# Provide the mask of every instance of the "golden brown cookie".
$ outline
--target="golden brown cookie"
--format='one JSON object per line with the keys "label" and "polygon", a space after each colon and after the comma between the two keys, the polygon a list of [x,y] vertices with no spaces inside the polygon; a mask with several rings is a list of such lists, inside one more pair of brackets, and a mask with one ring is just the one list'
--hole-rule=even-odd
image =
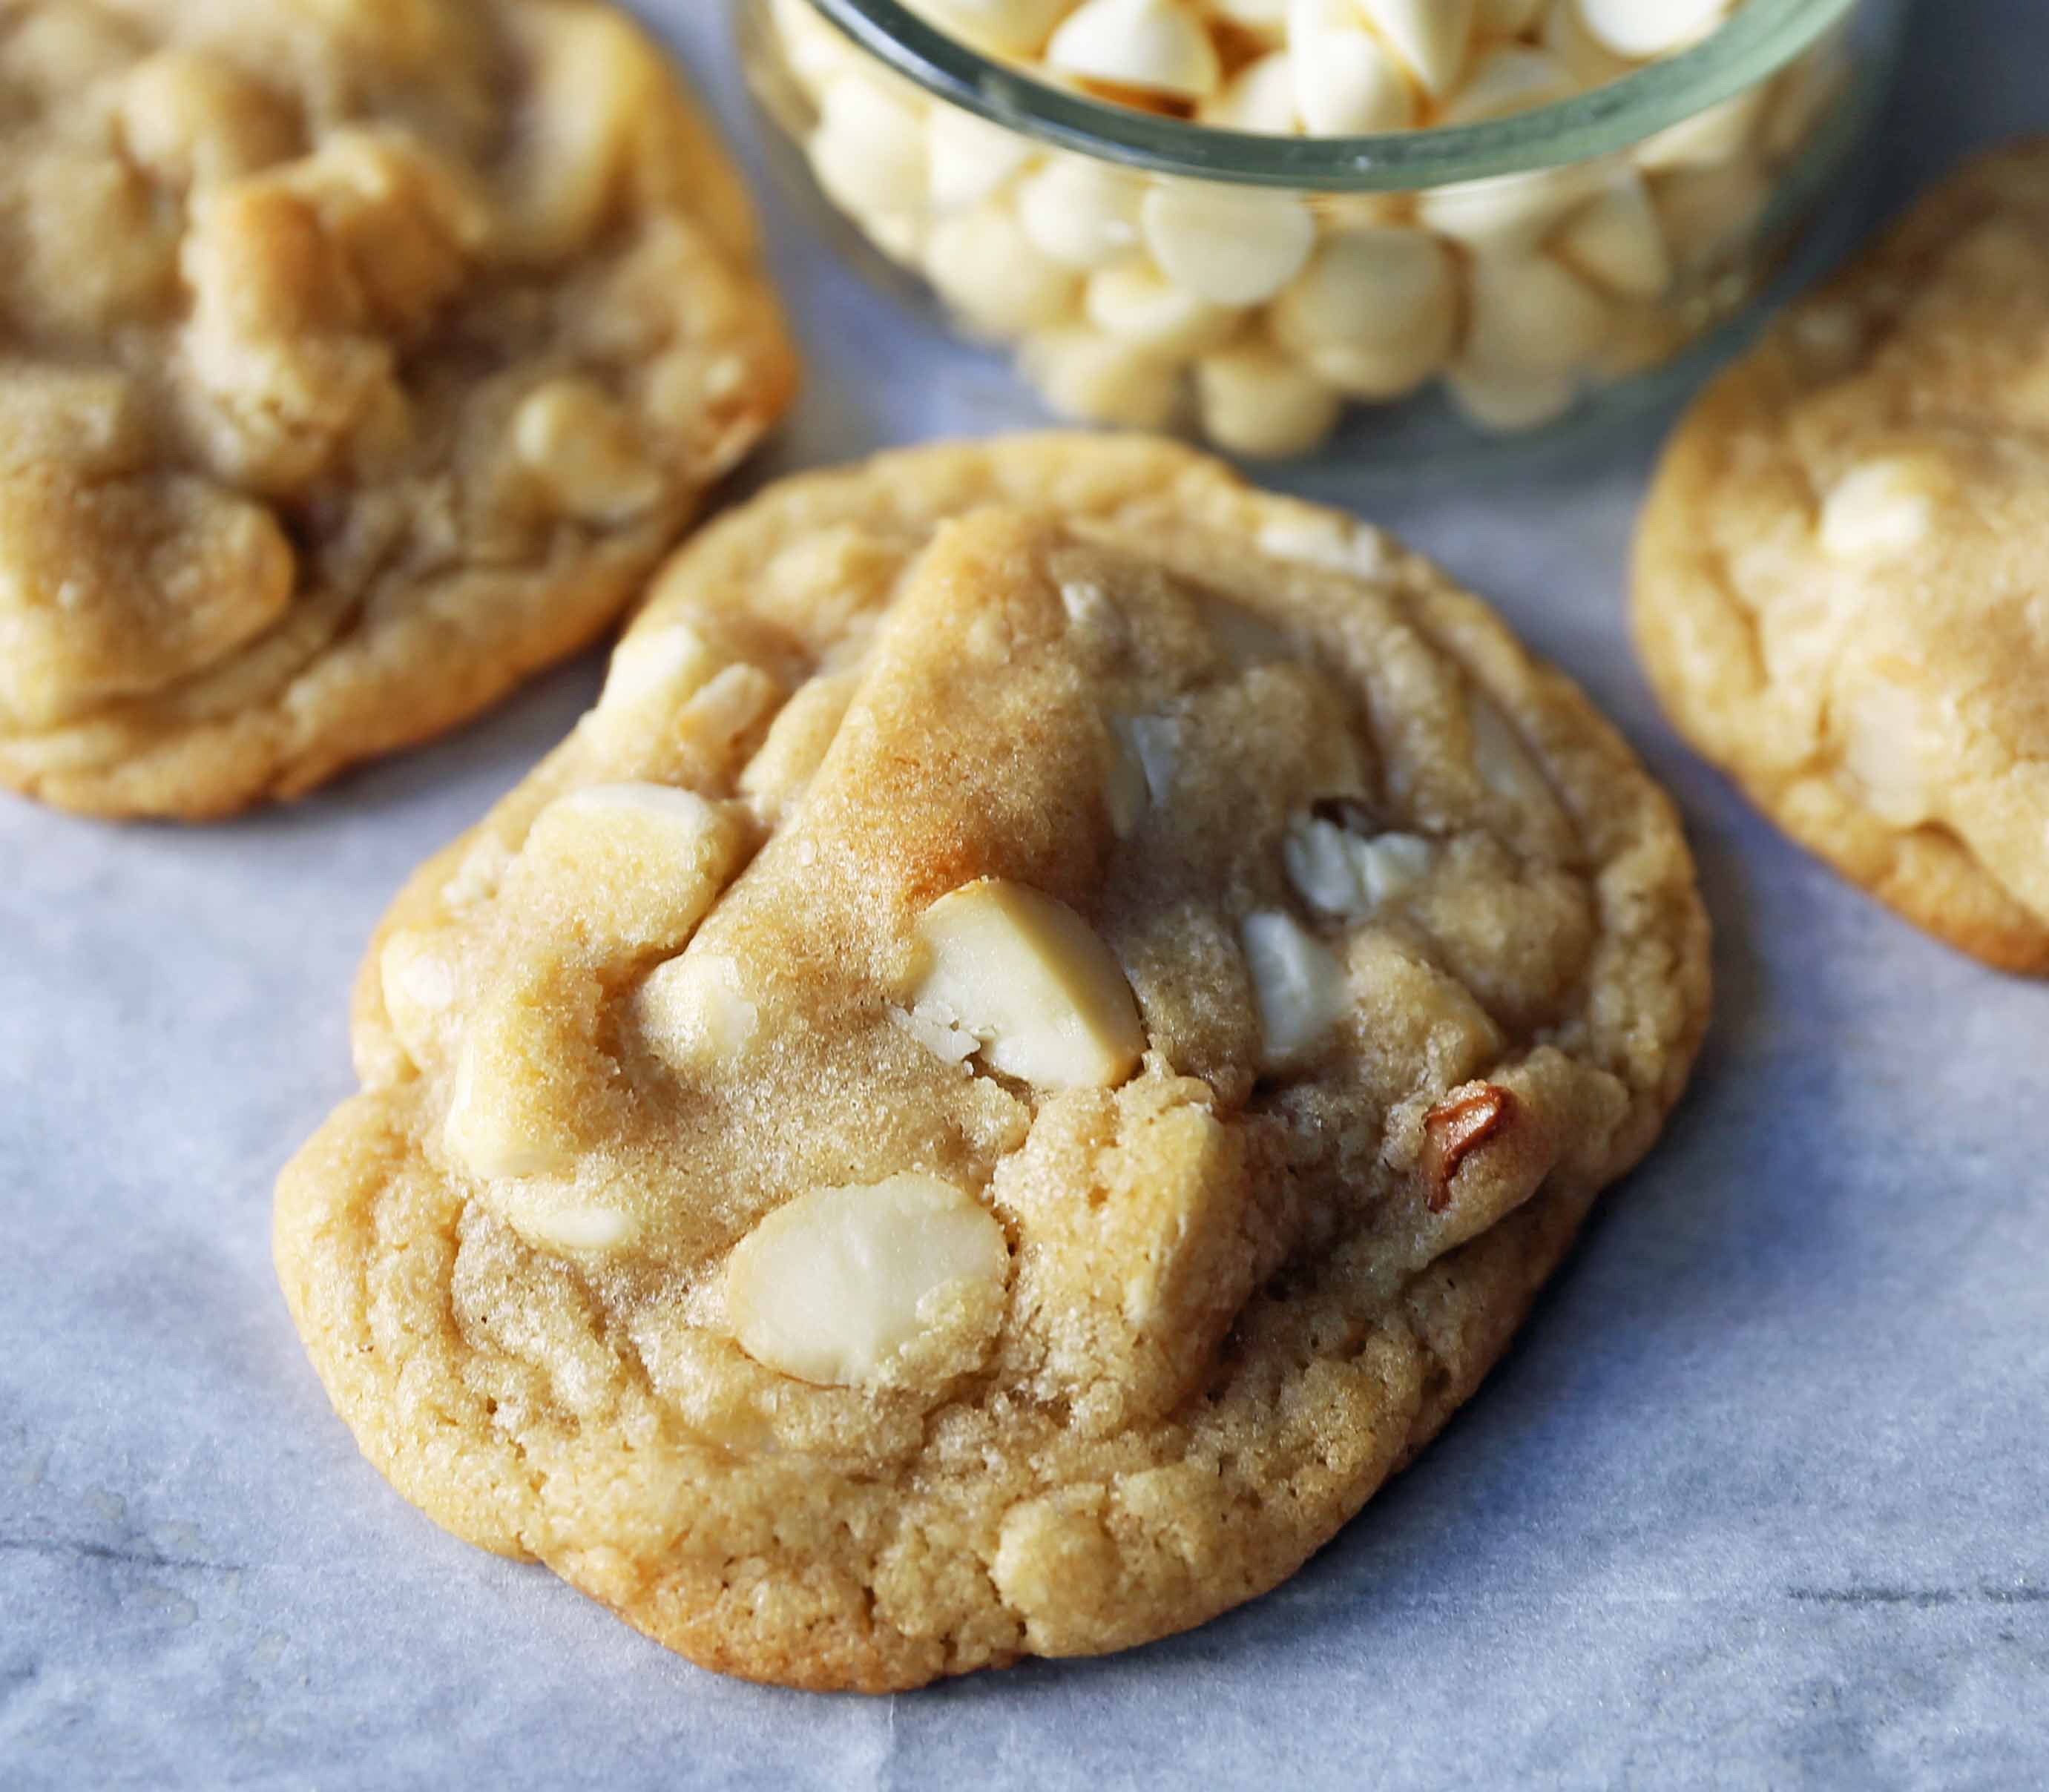
{"label": "golden brown cookie", "polygon": [[204,816],[305,791],[348,763],[436,734],[590,638],[630,602],[711,483],[753,443],[787,402],[793,359],[759,270],[746,199],[659,51],[618,10],[576,0],[20,0],[0,10],[0,781],[64,807],[103,814]]}
{"label": "golden brown cookie", "polygon": [[1103,1652],[1193,1625],[1287,1576],[1430,1437],[1492,1364],[1596,1194],[1647,1149],[1686,1076],[1707,1008],[1706,927],[1670,804],[1582,696],[1431,566],[1346,516],[1250,489],[1219,463],[1160,441],[1059,435],[919,450],[777,485],[682,552],[618,650],[602,702],[520,789],[415,877],[385,920],[359,984],[354,1036],[362,1083],[281,1179],[275,1227],[279,1276],[318,1372],[371,1460],[441,1524],[488,1549],[538,1557],[663,1643],[712,1668],[809,1687],[900,1688],[1019,1657]]}
{"label": "golden brown cookie", "polygon": [[1678,727],[1787,832],[1911,919],[1997,966],[2049,972],[2049,139],[1984,156],[1929,194],[1867,255],[1788,315],[1698,401],[1669,448],[1642,523],[1636,553],[1635,623],[1645,666]]}

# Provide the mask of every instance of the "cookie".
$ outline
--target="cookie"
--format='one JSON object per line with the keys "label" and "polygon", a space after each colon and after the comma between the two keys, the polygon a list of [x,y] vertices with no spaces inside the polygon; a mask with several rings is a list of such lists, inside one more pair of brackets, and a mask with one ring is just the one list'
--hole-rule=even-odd
{"label": "cookie", "polygon": [[1975,161],[1922,200],[1861,259],[1794,310],[1698,401],[1667,450],[1643,516],[1635,554],[1635,623],[1644,665],[1677,725],[1789,834],[1916,923],[1997,966],[2049,973],[2049,138],[2015,145]]}
{"label": "cookie", "polygon": [[358,986],[354,1036],[361,1083],[282,1176],[274,1234],[279,1277],[318,1373],[371,1461],[441,1524],[487,1549],[538,1558],[656,1639],[710,1668],[809,1688],[898,1689],[1019,1657],[1105,1652],[1194,1625],[1285,1578],[1426,1442],[1492,1364],[1600,1189],[1647,1149],[1686,1076],[1707,1008],[1706,927],[1672,808],[1582,696],[1431,566],[1351,518],[1250,489],[1220,464],[1164,442],[1059,435],[918,450],[782,484],[704,532],[672,562],[616,653],[601,702],[523,786],[414,878],[383,925]]}
{"label": "cookie", "polygon": [[434,736],[590,639],[628,605],[712,482],[763,433],[791,391],[793,358],[759,268],[746,197],[659,50],[618,10],[574,0],[22,0],[0,26],[0,781],[62,807],[111,815],[209,816],[307,790],[349,763]]}

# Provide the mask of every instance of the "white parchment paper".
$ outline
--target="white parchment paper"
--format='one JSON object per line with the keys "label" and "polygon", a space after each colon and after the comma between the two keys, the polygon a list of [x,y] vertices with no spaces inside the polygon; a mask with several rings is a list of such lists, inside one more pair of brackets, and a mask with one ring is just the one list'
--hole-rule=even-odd
{"label": "white parchment paper", "polygon": [[[1626,546],[1662,418],[1591,461],[1389,496],[1332,468],[1286,482],[1371,512],[1436,555],[1587,685],[1680,796],[1717,925],[1718,1018],[1696,1086],[1661,1149],[1608,1203],[1506,1363],[1428,1455],[1285,1588],[1192,1635],[1099,1663],[1037,1664],[889,1701],[806,1697],[725,1681],[673,1659],[546,1574],[476,1553],[414,1514],[360,1460],[301,1355],[268,1265],[269,1190],[277,1168],[352,1084],[344,1037],[347,982],[374,919],[408,870],[516,780],[594,693],[594,661],[556,674],[466,733],[285,810],[207,830],[95,826],[0,799],[0,1787],[795,1787],[1219,1786],[2029,1786],[2049,1773],[2049,989],[1997,977],[1911,932],[1790,847],[1674,741],[1631,665],[1621,626]],[[811,247],[797,216],[765,194],[779,268],[808,347],[811,382],[776,467],[1035,419],[995,361],[950,345]],[[1878,181],[1894,200],[1974,143],[2049,122],[2049,9],[2039,0],[1943,0],[1923,6]],[[760,159],[714,0],[653,6],[756,166]]]}

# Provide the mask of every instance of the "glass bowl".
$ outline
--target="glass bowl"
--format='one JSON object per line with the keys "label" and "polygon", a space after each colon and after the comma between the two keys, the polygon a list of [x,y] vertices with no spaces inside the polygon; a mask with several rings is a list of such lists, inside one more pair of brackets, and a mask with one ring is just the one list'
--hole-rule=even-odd
{"label": "glass bowl", "polygon": [[[1110,103],[981,52],[895,0],[735,0],[742,61],[786,172],[869,271],[933,299],[959,335],[1005,348],[1052,412],[1082,422],[1183,432],[1247,459],[1297,457],[1331,444],[1406,468],[1469,453],[1489,438],[1561,434],[1667,393],[1787,266],[1822,253],[1825,204],[1843,188],[1895,67],[1907,0],[1747,0],[1705,42],[1670,58],[1627,68],[1581,33],[1572,96],[1490,118],[1483,90],[1472,121],[1364,137],[1256,134]],[[1547,33],[1575,0],[1528,0]]]}

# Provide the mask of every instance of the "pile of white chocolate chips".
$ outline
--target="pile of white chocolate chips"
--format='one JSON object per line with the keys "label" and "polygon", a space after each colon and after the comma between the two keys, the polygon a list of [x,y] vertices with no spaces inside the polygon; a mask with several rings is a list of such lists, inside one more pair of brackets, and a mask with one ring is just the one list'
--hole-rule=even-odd
{"label": "pile of white chocolate chips", "polygon": [[[1842,86],[1842,49],[1833,36],[1778,76],[1608,158],[1401,193],[1316,193],[1154,177],[1048,146],[925,95],[853,45],[803,0],[771,0],[780,56],[806,101],[805,150],[822,190],[886,255],[923,274],[970,335],[1018,347],[1021,367],[1054,410],[1083,421],[1156,429],[1191,421],[1219,448],[1254,457],[1301,453],[1328,437],[1348,402],[1391,402],[1441,375],[1458,408],[1483,429],[1515,431],[1554,420],[1585,387],[1651,367],[1739,305],[1755,283],[1758,226],[1781,173],[1797,159]],[[1268,134],[1355,134],[1476,123],[1565,99],[1704,40],[1741,0],[909,0],[914,8],[980,52],[1067,89],[1200,124]]]}

